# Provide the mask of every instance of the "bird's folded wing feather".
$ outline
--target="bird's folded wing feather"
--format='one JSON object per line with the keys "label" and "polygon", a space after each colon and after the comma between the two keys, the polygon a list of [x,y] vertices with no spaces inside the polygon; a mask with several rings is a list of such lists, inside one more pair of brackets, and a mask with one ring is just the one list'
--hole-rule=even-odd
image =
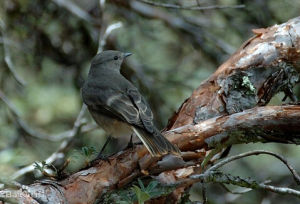
{"label": "bird's folded wing feather", "polygon": [[138,91],[133,89],[127,90],[126,93],[111,89],[102,89],[100,94],[95,98],[89,99],[94,101],[90,103],[91,105],[87,103],[93,110],[102,112],[103,113],[109,113],[122,120],[133,125],[146,129],[149,133],[153,133],[154,129],[153,122],[153,115],[151,109]]}
{"label": "bird's folded wing feather", "polygon": [[153,133],[154,131],[153,118],[153,114],[149,106],[145,100],[138,91],[139,90],[133,89],[128,89],[127,91],[127,95],[128,95],[132,102],[138,110],[139,111],[139,115],[144,127],[149,133]]}

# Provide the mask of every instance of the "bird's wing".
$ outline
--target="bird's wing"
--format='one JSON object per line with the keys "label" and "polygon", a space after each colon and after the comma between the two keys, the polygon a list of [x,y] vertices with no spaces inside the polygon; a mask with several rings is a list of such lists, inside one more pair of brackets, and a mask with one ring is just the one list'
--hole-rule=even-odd
{"label": "bird's wing", "polygon": [[144,128],[151,133],[154,131],[153,122],[153,115],[151,110],[145,101],[142,97],[137,90],[130,89],[126,93],[117,90],[111,89],[102,89],[100,94],[95,98],[90,98],[90,104],[87,100],[87,105],[95,111],[99,111],[103,114],[107,114],[115,116],[119,119],[131,124],[139,127]]}
{"label": "bird's wing", "polygon": [[168,153],[172,153],[177,155],[181,154],[179,149],[171,143],[157,130],[153,124],[153,116],[152,112],[150,108],[145,100],[138,91],[137,89],[132,88],[127,90],[127,94],[128,96],[132,101],[132,102],[138,110],[139,112],[139,116],[142,122],[144,128],[143,129],[134,127],[133,130],[142,141],[146,147],[153,156],[159,156],[164,155]]}
{"label": "bird's wing", "polygon": [[140,120],[141,120],[144,127],[149,133],[153,133],[154,131],[153,118],[153,114],[150,107],[149,106],[146,101],[142,96],[137,89],[128,89],[127,92],[128,97],[129,97],[136,108],[137,109],[138,109]]}

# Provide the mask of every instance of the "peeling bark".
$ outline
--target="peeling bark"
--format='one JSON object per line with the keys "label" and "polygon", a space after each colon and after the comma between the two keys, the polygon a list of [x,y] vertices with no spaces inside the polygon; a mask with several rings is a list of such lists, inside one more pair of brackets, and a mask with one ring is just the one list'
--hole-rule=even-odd
{"label": "peeling bark", "polygon": [[283,90],[287,96],[295,100],[291,90],[294,85],[299,81],[300,63],[300,17],[291,20],[283,24],[264,29],[257,29],[253,30],[255,36],[251,38],[242,45],[226,62],[221,65],[215,73],[200,85],[182,105],[174,116],[170,120],[167,129],[171,129],[185,125],[197,123],[206,119],[221,115],[226,115],[242,111],[253,107],[266,105],[275,94]]}

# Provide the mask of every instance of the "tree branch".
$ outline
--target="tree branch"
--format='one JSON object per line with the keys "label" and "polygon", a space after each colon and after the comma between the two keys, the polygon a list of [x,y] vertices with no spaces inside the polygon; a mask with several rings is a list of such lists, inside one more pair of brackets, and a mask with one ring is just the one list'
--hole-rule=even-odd
{"label": "tree branch", "polygon": [[112,24],[107,27],[107,28],[100,31],[99,44],[98,50],[97,53],[98,53],[102,52],[106,44],[107,37],[108,37],[113,30],[117,29],[122,27],[122,23],[121,22],[117,22],[117,23]]}
{"label": "tree branch", "polygon": [[[46,164],[51,164],[59,158],[63,158],[64,156],[64,152],[69,145],[70,145],[73,140],[74,137],[80,133],[81,127],[84,123],[83,117],[85,113],[87,108],[86,105],[83,105],[80,112],[77,117],[76,122],[75,120],[73,128],[71,131],[69,137],[62,142],[57,150],[53,153],[45,160]],[[12,181],[13,180],[17,179],[25,174],[30,172],[34,170],[35,168],[35,163],[33,163],[29,165],[25,167],[24,167],[16,172],[11,176]],[[38,164],[41,164],[39,161]]]}
{"label": "tree branch", "polygon": [[259,189],[281,194],[286,195],[291,195],[300,198],[300,191],[285,187],[276,187],[271,185],[267,185],[263,183],[259,183],[256,181],[252,179],[247,179],[241,178],[237,176],[233,176],[229,174],[224,174],[220,172],[216,172],[212,171],[211,172],[203,174],[191,176],[191,179],[195,179],[203,182],[208,183],[212,182],[215,183],[230,184],[238,186],[243,187],[254,189]]}
{"label": "tree branch", "polygon": [[255,155],[266,154],[273,156],[278,159],[285,165],[287,166],[294,178],[294,179],[299,186],[300,184],[300,177],[298,173],[295,170],[287,161],[287,160],[280,155],[269,151],[261,150],[253,150],[255,151],[251,151],[247,152],[227,158],[217,163],[208,169],[207,168],[206,172],[215,171],[219,168],[233,161],[246,157]]}
{"label": "tree branch", "polygon": [[[73,133],[73,129],[63,132],[56,134],[50,135],[36,130],[29,126],[29,124],[24,120],[22,118],[17,109],[11,101],[6,97],[4,93],[0,90],[0,98],[7,106],[9,110],[12,114],[18,126],[28,135],[35,138],[52,142],[57,142],[74,136]],[[91,124],[82,126],[82,133],[91,131],[92,130],[96,128],[97,126]]]}
{"label": "tree branch", "polygon": [[4,60],[6,65],[11,73],[15,79],[20,85],[25,86],[26,84],[26,83],[22,77],[17,73],[14,65],[12,61],[10,51],[8,47],[8,44],[10,44],[6,42],[7,38],[6,33],[6,26],[3,20],[1,18],[0,21],[0,29],[2,36],[3,44],[4,56]]}
{"label": "tree branch", "polygon": [[92,23],[97,24],[99,21],[92,16],[84,10],[77,5],[77,4],[72,1],[68,0],[51,0],[59,6],[63,7],[73,14],[74,15],[83,20],[89,23]]}
{"label": "tree branch", "polygon": [[146,0],[137,0],[143,3],[148,4],[154,6],[166,8],[170,9],[174,9],[191,10],[195,10],[199,11],[203,10],[220,9],[224,9],[231,8],[235,9],[240,8],[245,8],[245,5],[220,5],[202,6],[197,5],[191,6],[182,6],[174,4],[164,3],[157,2]]}

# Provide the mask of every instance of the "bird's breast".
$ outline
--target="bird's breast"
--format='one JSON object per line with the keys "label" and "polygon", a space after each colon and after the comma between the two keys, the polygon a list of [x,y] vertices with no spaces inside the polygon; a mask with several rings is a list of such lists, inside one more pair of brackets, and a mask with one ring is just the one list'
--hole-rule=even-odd
{"label": "bird's breast", "polygon": [[126,137],[126,138],[131,136],[132,132],[133,132],[131,127],[129,124],[113,118],[102,114],[98,112],[96,112],[90,111],[93,117],[99,126],[103,128],[106,132],[108,134],[116,138],[122,138]]}

